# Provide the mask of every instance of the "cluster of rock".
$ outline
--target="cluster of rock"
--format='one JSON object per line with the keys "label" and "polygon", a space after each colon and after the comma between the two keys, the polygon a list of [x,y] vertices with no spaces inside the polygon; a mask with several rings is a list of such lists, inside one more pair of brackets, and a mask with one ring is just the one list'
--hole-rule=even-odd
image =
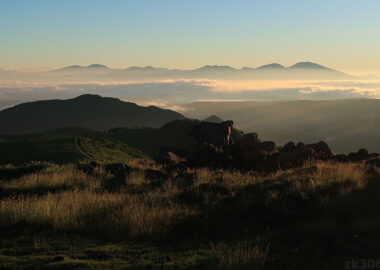
{"label": "cluster of rock", "polygon": [[114,184],[121,185],[121,186],[126,184],[130,174],[130,168],[127,164],[123,163],[114,163],[103,165],[98,163],[94,161],[93,161],[88,164],[77,164],[77,169],[88,175],[93,175],[95,174],[97,170],[104,169],[104,171],[108,173],[113,176],[114,180]]}
{"label": "cluster of rock", "polygon": [[[174,182],[181,182],[182,186],[191,186],[196,178],[197,174],[196,172],[188,172],[188,167],[182,164],[176,164],[172,166],[166,166],[164,170],[146,169],[145,172],[145,178],[148,182],[150,187],[154,187],[154,188],[162,186],[168,179],[173,179]],[[128,182],[131,172],[131,168],[127,164],[123,163],[119,163],[101,164],[93,161],[87,164],[85,163],[80,163],[76,165],[76,169],[88,175],[95,175],[101,173],[102,171],[105,172],[111,176],[109,185],[118,187],[125,186]]]}
{"label": "cluster of rock", "polygon": [[207,123],[203,122],[196,125],[189,131],[189,135],[193,136],[196,142],[194,150],[186,155],[182,152],[172,149],[166,152],[166,158],[170,161],[176,162],[186,160],[186,164],[191,167],[201,167],[232,168],[246,170],[252,170],[260,172],[273,172],[279,170],[286,170],[303,166],[307,161],[316,160],[326,160],[344,162],[354,162],[367,160],[370,164],[376,164],[377,154],[369,154],[367,150],[361,148],[358,152],[347,155],[333,153],[326,142],[322,141],[311,144],[288,142],[282,147],[277,147],[273,141],[260,141],[256,133],[251,133],[245,134],[233,140],[232,136],[233,126],[233,121],[227,121],[220,123]]}
{"label": "cluster of rock", "polygon": [[[273,141],[261,141],[256,133],[241,134],[238,136],[233,137],[233,121],[226,121],[221,123],[215,123],[201,122],[193,126],[188,134],[194,137],[196,144],[193,151],[189,152],[171,147],[167,147],[162,150],[163,159],[166,164],[163,171],[150,169],[146,170],[146,178],[152,186],[160,186],[169,178],[180,180],[186,185],[187,182],[189,186],[196,177],[195,173],[189,173],[189,168],[203,167],[220,168],[222,169],[227,168],[249,171],[253,173],[269,173],[277,171],[298,168],[294,173],[301,174],[311,172],[303,170],[309,170],[315,168],[312,166],[302,170],[306,162],[316,160],[343,162],[366,162],[367,166],[374,167],[380,167],[380,158],[378,154],[371,154],[365,149],[361,149],[357,152],[346,155],[342,154],[334,154],[326,143],[322,141],[311,144],[289,142],[279,148]],[[82,171],[87,174],[95,174],[100,168],[113,177],[113,182],[119,185],[125,185],[129,179],[130,169],[126,164],[120,163],[102,165],[95,162],[87,164],[78,164],[77,169]]]}

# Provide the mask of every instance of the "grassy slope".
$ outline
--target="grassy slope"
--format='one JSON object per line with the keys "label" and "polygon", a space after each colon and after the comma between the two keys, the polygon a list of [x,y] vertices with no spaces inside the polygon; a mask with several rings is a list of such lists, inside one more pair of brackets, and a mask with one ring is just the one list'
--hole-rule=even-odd
{"label": "grassy slope", "polygon": [[50,137],[44,136],[27,138],[29,137],[17,137],[13,139],[9,138],[4,141],[0,141],[0,164],[5,164],[9,163],[16,164],[21,164],[33,161],[48,161],[58,163],[76,162],[82,160],[86,161],[93,160],[100,162],[123,162],[135,159],[150,159],[147,155],[142,152],[123,143],[115,139],[110,139],[91,137]]}
{"label": "grassy slope", "polygon": [[[161,187],[152,187],[139,170],[133,170],[128,186],[117,190],[107,190],[108,176],[99,170],[95,176],[87,176],[74,170],[71,165],[60,166],[52,165],[39,173],[23,176],[14,180],[0,181],[2,196],[0,203],[0,269],[90,269],[279,269],[344,269],[346,260],[377,258],[380,246],[379,194],[380,190],[379,175],[369,176],[365,174],[365,168],[361,165],[318,163],[316,171],[308,174],[296,174],[292,171],[282,172],[264,178],[236,172],[224,172],[222,179],[217,179],[215,172],[205,169],[200,169],[194,183],[189,186],[179,180],[170,180]],[[282,198],[295,192],[301,192],[308,195],[315,204],[299,218],[288,220],[282,218],[283,209]]]}
{"label": "grassy slope", "polygon": [[78,161],[82,157],[75,147],[74,138],[42,138],[38,139],[12,140],[4,142],[0,142],[0,163],[5,164],[9,163],[18,164],[26,163],[32,161],[53,161],[59,163],[74,161]]}
{"label": "grassy slope", "polygon": [[88,160],[93,160],[104,163],[109,162],[127,162],[132,160],[141,159],[150,159],[148,155],[139,150],[129,146],[116,139],[95,138],[78,137],[80,138],[75,138],[75,144],[77,151],[81,153],[84,158]]}

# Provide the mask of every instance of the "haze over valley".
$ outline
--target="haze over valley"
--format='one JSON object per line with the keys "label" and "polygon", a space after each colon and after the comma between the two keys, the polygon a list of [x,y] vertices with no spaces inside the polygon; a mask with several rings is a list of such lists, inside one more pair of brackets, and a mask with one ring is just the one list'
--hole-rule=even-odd
{"label": "haze over valley", "polygon": [[205,66],[201,68],[190,70],[184,70],[146,67],[142,68],[134,67],[123,69],[112,69],[98,64],[85,67],[79,66],[73,66],[40,72],[9,70],[0,70],[0,109],[28,101],[57,98],[73,98],[79,95],[86,93],[115,97],[125,100],[147,105],[159,105],[163,107],[180,109],[181,105],[202,100],[214,101],[233,100],[254,100],[258,101],[297,100],[303,99],[316,100],[354,98],[380,98],[380,81],[375,77],[355,76],[328,68],[321,65],[309,62],[301,62],[286,68],[277,64],[271,64],[256,68],[249,68],[235,69],[228,66]]}
{"label": "haze over valley", "polygon": [[[346,153],[354,150],[361,146],[380,153],[380,144],[377,139],[380,133],[379,114],[380,81],[375,77],[356,76],[329,68],[319,64],[308,62],[300,62],[288,67],[277,64],[270,64],[254,68],[245,68],[237,69],[227,66],[217,66],[207,65],[197,69],[185,70],[148,67],[131,67],[123,69],[114,69],[98,64],[86,66],[70,66],[43,71],[0,71],[0,110],[25,102],[53,99],[70,99],[85,94],[93,94],[108,97],[112,97],[146,106],[152,105],[176,111],[187,117],[199,119],[203,119],[215,113],[223,119],[233,119],[237,127],[246,132],[256,132],[283,145],[290,140],[312,142],[319,139],[328,141],[334,151]],[[143,126],[145,122],[136,122],[135,126]],[[4,132],[11,133],[3,124]],[[68,117],[66,121],[68,126],[72,118]],[[123,126],[121,123],[107,128]]]}

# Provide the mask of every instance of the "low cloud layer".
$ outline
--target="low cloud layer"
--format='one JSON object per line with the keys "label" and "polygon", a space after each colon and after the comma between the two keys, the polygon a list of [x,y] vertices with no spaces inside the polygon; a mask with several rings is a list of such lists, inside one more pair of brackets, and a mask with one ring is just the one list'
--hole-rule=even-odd
{"label": "low cloud layer", "polygon": [[135,102],[144,105],[154,105],[181,110],[181,105],[201,100],[261,100],[265,101],[310,99],[312,100],[354,98],[380,98],[380,81],[374,81],[264,81],[232,81],[210,80],[174,80],[143,82],[102,82],[82,83],[60,82],[61,83],[11,81],[1,80],[0,85],[0,110],[20,103],[38,100],[51,99],[63,99],[72,98],[87,93],[119,98],[126,101]]}

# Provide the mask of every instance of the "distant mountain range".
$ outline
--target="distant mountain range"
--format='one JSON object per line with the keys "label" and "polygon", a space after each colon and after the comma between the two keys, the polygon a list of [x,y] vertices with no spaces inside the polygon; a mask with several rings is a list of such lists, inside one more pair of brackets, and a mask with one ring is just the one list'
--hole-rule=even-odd
{"label": "distant mountain range", "polygon": [[[206,65],[196,69],[190,70],[180,70],[176,69],[173,71],[233,71],[246,70],[277,69],[290,69],[288,70],[297,69],[305,69],[326,70],[333,71],[333,69],[328,68],[319,64],[310,62],[300,62],[288,67],[284,67],[283,65],[276,63],[269,64],[257,67],[257,68],[248,67],[244,67],[240,69],[237,69],[227,65],[219,66],[221,65]],[[105,65],[97,64],[92,64],[88,66],[82,66],[78,65],[66,66],[57,70],[75,70],[86,69],[84,70],[93,69],[104,69],[113,70]],[[148,70],[152,71],[153,70],[171,70],[166,68],[156,68],[152,66],[139,67],[137,66],[133,66],[128,68],[122,69],[126,71],[129,70],[137,70],[141,71]],[[119,69],[113,69],[116,70],[121,70]]]}
{"label": "distant mountain range", "polygon": [[85,66],[75,65],[64,67],[58,70],[64,71],[71,70],[84,70],[82,69],[88,70],[95,69],[95,70],[99,69],[110,70],[110,68],[104,65],[98,64],[91,64],[93,65]]}
{"label": "distant mountain range", "polygon": [[112,69],[104,65],[96,64],[85,66],[81,66],[75,65],[66,67],[56,70],[64,73],[81,72],[90,73],[92,72],[97,73],[101,72],[105,76],[113,78],[127,77],[130,78],[212,78],[235,79],[322,79],[344,79],[353,78],[353,76],[321,65],[316,63],[308,62],[300,62],[288,67],[275,63],[264,65],[256,68],[248,67],[237,69],[227,65],[208,65],[195,69],[185,70],[161,68],[156,68],[151,66],[139,67],[135,66],[123,69]]}
{"label": "distant mountain range", "polygon": [[179,113],[169,110],[162,109],[154,106],[145,107],[139,106],[135,103],[125,102],[115,98],[110,98],[86,94],[73,99],[61,100],[50,100],[25,103],[0,111],[0,134],[17,134],[38,132],[66,127],[81,127],[96,130],[106,130],[117,127],[159,127],[171,121],[179,119],[184,119],[185,117]]}

